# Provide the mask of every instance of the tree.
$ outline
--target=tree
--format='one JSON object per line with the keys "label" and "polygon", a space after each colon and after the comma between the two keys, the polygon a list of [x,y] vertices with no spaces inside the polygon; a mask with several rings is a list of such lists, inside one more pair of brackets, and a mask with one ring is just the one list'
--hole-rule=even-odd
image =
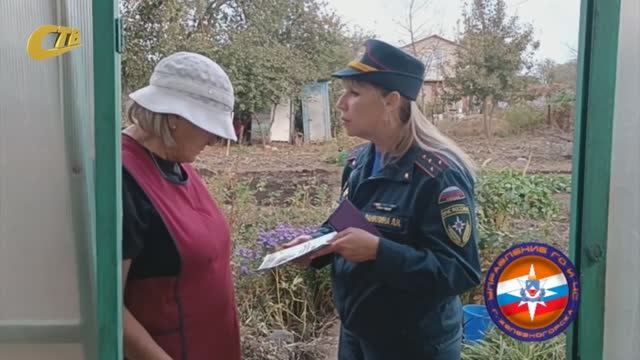
{"label": "tree", "polygon": [[562,130],[566,131],[570,130],[571,124],[572,110],[575,100],[575,92],[577,76],[577,60],[573,59],[563,64],[559,64],[554,61],[549,59],[545,59],[538,64],[536,70],[539,83],[534,92],[536,95],[544,97],[546,106],[546,119],[547,125],[552,126],[554,117],[557,124]]}
{"label": "tree", "polygon": [[418,52],[415,43],[420,39],[424,37],[427,33],[425,29],[427,22],[420,22],[419,19],[424,18],[423,13],[430,5],[431,0],[409,0],[409,2],[406,11],[407,16],[403,23],[398,24],[408,33],[413,54],[417,56]]}
{"label": "tree", "polygon": [[564,86],[564,87],[575,88],[577,77],[577,60],[573,59],[565,63],[557,63],[550,59],[546,59],[537,64],[536,73],[537,77],[543,85],[547,85],[558,84]]}
{"label": "tree", "polygon": [[333,71],[342,66],[355,56],[354,38],[347,32],[343,23],[335,14],[326,10],[324,4],[317,0],[122,0],[121,7],[125,26],[126,46],[123,58],[123,93],[145,85],[157,60],[176,51],[190,51],[200,53],[213,59],[221,65],[229,75],[235,90],[236,100],[236,113],[241,120],[247,122],[251,120],[256,112],[268,111],[272,105],[287,97],[296,97],[304,84],[321,79],[328,79]]}
{"label": "tree", "polygon": [[[254,0],[241,3],[240,25],[228,33],[229,42],[215,55],[226,67],[235,87],[238,104],[236,110],[243,121],[251,121],[256,113],[267,111],[284,98],[295,99],[301,92],[303,86],[309,82],[330,78],[331,73],[345,64],[355,56],[354,45],[340,20],[335,14],[324,11],[322,4],[314,0]],[[261,129],[267,128],[269,124],[262,124]]]}
{"label": "tree", "polygon": [[233,22],[227,14],[234,13],[235,2],[228,0],[122,0],[120,4],[125,36],[125,49],[122,60],[122,72],[123,78],[122,85],[124,93],[143,86],[148,80],[154,66],[160,59],[177,51],[190,51],[205,54],[211,51],[216,45],[216,40],[222,32],[226,30],[225,25]]}
{"label": "tree", "polygon": [[[439,38],[434,38],[434,41],[429,42],[427,46],[417,43],[429,33],[433,33],[433,28],[427,28],[428,22],[419,20],[425,18],[431,18],[424,13],[428,10],[431,4],[431,0],[409,0],[406,12],[406,17],[403,22],[398,24],[406,31],[410,41],[409,45],[406,47],[408,51],[422,62],[425,66],[425,77],[432,71],[432,66],[442,66],[443,55]],[[420,90],[420,104],[424,113],[426,113],[426,96],[423,89]],[[436,69],[436,74],[441,69]]]}
{"label": "tree", "polygon": [[426,18],[430,18],[426,12],[431,6],[432,0],[409,0],[406,12],[406,17],[403,22],[398,23],[400,27],[406,31],[410,41],[406,48],[413,55],[425,64],[425,73],[429,72],[435,60],[441,60],[436,57],[441,56],[439,52],[442,48],[440,39],[436,38],[426,46],[418,43],[429,34],[442,33],[442,29],[437,29],[433,26],[429,26],[429,21],[420,21],[420,19]]}
{"label": "tree", "polygon": [[472,0],[471,5],[466,4],[462,14],[463,18],[464,31],[461,37],[461,45],[457,50],[457,60],[452,73],[445,76],[445,93],[448,101],[456,101],[466,96],[474,97],[481,102],[484,124],[484,131],[487,137],[491,137],[491,125],[494,107],[497,102],[506,100],[527,83],[522,78],[523,71],[529,71],[533,67],[532,56],[539,44],[533,37],[533,27],[528,24],[520,24],[518,16],[507,17],[504,0]]}

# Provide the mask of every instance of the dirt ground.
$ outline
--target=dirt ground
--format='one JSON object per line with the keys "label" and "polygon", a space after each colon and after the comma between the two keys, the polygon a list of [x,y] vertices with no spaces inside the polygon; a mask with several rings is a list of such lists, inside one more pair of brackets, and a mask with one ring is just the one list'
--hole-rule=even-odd
{"label": "dirt ground", "polygon": [[[265,148],[261,145],[240,146],[235,144],[230,147],[228,157],[226,146],[208,147],[195,164],[207,177],[216,173],[227,171],[250,176],[263,175],[269,178],[280,178],[287,174],[300,174],[321,173],[331,176],[339,176],[341,169],[336,163],[340,148],[347,150],[359,142],[357,139],[349,138],[332,141],[324,144],[296,145],[275,143]],[[567,141],[571,134],[560,134],[552,130],[538,130],[527,133],[505,137],[495,137],[489,141],[484,135],[461,136],[452,131],[451,137],[483,168],[498,169],[510,168],[522,170],[527,166],[527,173],[558,173],[569,174],[571,170],[571,142]],[[297,181],[295,176],[290,181]]]}
{"label": "dirt ground", "polygon": [[477,163],[483,167],[494,169],[503,169],[508,168],[522,170],[528,165],[527,173],[543,173],[570,174],[572,163],[572,142],[558,137],[555,131],[536,131],[530,133],[507,137],[488,140],[483,136],[467,137],[453,137],[458,143]]}
{"label": "dirt ground", "polygon": [[[216,146],[207,148],[194,165],[206,178],[222,173],[230,172],[247,179],[256,187],[261,183],[256,196],[259,202],[268,198],[272,203],[264,205],[279,205],[273,203],[273,192],[277,192],[282,199],[288,198],[295,190],[298,184],[324,184],[333,190],[338,190],[342,168],[336,163],[340,150],[348,150],[359,142],[356,138],[344,138],[323,144],[309,144],[300,146],[285,144],[272,144],[266,147],[261,145],[241,146]],[[570,174],[572,164],[570,134],[549,130],[538,130],[523,134],[504,137],[497,136],[490,140],[476,131],[457,131],[459,128],[455,122],[443,126],[448,134],[484,169],[503,169],[510,168],[529,173]],[[561,216],[552,225],[554,244],[566,250],[569,233],[569,194],[557,194],[561,204]],[[337,358],[337,346],[340,324],[336,322],[321,340],[327,360]],[[534,221],[522,221],[516,224],[519,229],[535,228],[539,225]]]}

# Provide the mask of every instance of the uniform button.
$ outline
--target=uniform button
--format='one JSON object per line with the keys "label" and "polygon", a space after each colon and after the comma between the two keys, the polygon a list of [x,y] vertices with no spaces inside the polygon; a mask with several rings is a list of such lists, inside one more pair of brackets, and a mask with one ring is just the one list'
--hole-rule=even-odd
{"label": "uniform button", "polygon": [[404,178],[408,180],[409,178],[409,173],[405,173],[404,176]]}
{"label": "uniform button", "polygon": [[441,165],[442,163],[442,161],[438,161],[438,164]]}
{"label": "uniform button", "polygon": [[429,157],[428,162],[431,163],[432,161],[431,157],[430,159]]}
{"label": "uniform button", "polygon": [[352,164],[352,166],[355,166],[356,165],[356,161],[353,161]]}
{"label": "uniform button", "polygon": [[422,157],[424,159],[426,159],[427,155],[426,157],[426,154],[423,154]]}
{"label": "uniform button", "polygon": [[431,167],[430,170],[433,171],[434,169],[434,167]]}

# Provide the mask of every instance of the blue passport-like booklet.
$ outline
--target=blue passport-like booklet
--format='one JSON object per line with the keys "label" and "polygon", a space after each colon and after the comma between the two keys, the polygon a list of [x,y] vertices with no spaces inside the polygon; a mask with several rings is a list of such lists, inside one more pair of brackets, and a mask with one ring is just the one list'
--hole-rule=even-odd
{"label": "blue passport-like booklet", "polygon": [[330,216],[327,222],[335,231],[340,232],[350,227],[362,229],[376,236],[381,236],[376,227],[367,220],[359,209],[357,209],[353,203],[347,199],[345,199],[340,204],[336,210]]}

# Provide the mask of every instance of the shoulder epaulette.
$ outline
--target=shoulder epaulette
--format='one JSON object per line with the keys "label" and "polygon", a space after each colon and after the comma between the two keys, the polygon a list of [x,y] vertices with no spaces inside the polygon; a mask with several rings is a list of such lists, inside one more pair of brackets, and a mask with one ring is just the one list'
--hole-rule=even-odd
{"label": "shoulder epaulette", "polygon": [[346,159],[348,165],[353,166],[355,165],[355,162],[359,155],[367,148],[368,144],[369,143],[365,143],[354,146],[352,149],[351,147]]}
{"label": "shoulder epaulette", "polygon": [[422,150],[418,155],[415,161],[416,168],[429,177],[435,177],[443,171],[451,167],[452,165],[452,160],[442,153],[435,151],[430,151]]}

